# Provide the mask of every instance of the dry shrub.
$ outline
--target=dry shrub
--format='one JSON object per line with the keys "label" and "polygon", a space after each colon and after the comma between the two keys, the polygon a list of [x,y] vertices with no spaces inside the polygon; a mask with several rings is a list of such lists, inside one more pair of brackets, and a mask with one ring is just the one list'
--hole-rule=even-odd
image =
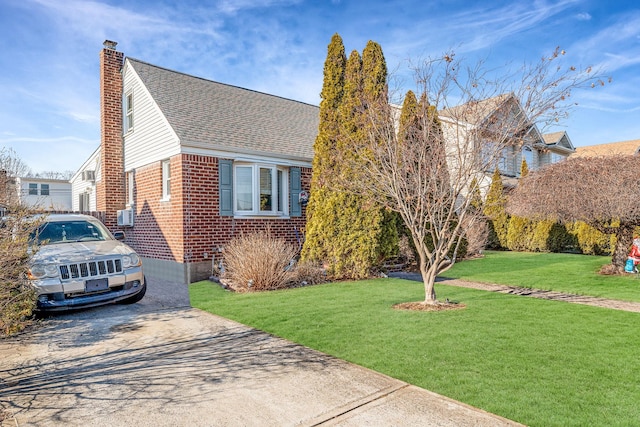
{"label": "dry shrub", "polygon": [[604,275],[616,275],[623,274],[623,270],[621,268],[617,267],[612,264],[604,264],[599,271],[599,274]]}
{"label": "dry shrub", "polygon": [[290,273],[297,251],[295,247],[287,243],[284,239],[276,237],[268,230],[241,235],[235,238],[225,247],[224,254],[225,271],[222,278],[226,285],[237,292],[262,291],[280,289],[288,286]]}
{"label": "dry shrub", "polygon": [[472,220],[467,219],[463,224],[463,227],[467,243],[466,254],[465,258],[472,258],[481,255],[487,245],[489,236],[489,225],[485,219],[476,217]]}
{"label": "dry shrub", "polygon": [[322,266],[317,263],[308,261],[304,261],[295,265],[295,266],[290,272],[288,276],[288,287],[297,287],[301,286],[314,285],[327,282],[326,270],[322,268]]}
{"label": "dry shrub", "polygon": [[19,332],[26,328],[31,322],[31,317],[36,304],[37,295],[35,289],[26,278],[30,260],[37,248],[30,245],[29,237],[32,230],[38,225],[39,221],[25,221],[30,214],[25,208],[14,208],[11,216],[0,222],[0,335],[8,336]]}
{"label": "dry shrub", "polygon": [[416,252],[410,237],[406,235],[402,235],[399,239],[398,243],[399,251],[399,257],[404,260],[406,264],[411,265],[415,264],[416,260]]}

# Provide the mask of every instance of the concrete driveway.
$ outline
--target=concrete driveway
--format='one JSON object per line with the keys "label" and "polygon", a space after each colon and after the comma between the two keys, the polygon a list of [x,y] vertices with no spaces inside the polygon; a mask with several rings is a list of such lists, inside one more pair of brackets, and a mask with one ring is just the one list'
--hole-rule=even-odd
{"label": "concrete driveway", "polygon": [[380,374],[255,330],[231,321],[190,308],[187,287],[150,279],[147,296],[138,304],[127,306],[114,305],[44,319],[35,330],[17,337],[0,341],[0,426],[315,426],[512,426],[518,424]]}

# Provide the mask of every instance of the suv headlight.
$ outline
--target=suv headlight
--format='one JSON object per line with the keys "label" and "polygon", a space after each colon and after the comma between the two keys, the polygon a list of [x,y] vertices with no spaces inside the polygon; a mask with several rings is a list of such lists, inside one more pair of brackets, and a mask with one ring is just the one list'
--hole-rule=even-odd
{"label": "suv headlight", "polygon": [[139,266],[141,265],[141,261],[139,256],[135,253],[131,253],[123,256],[123,268],[129,268]]}
{"label": "suv headlight", "polygon": [[59,276],[58,265],[56,264],[33,264],[29,269],[27,274],[29,279],[33,280],[45,278],[45,277],[54,278]]}

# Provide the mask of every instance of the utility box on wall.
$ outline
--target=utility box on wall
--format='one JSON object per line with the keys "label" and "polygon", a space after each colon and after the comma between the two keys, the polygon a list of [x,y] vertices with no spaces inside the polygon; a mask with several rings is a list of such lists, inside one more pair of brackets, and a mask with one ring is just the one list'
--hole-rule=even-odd
{"label": "utility box on wall", "polygon": [[128,226],[130,227],[134,225],[134,216],[133,209],[127,209],[123,210],[118,210],[117,213],[117,225],[120,226]]}

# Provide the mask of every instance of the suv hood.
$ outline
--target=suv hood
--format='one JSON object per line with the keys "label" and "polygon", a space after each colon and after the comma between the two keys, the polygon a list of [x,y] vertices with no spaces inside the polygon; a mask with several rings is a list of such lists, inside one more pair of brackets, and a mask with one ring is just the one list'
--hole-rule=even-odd
{"label": "suv hood", "polygon": [[125,244],[115,240],[104,241],[73,242],[44,245],[40,246],[32,261],[34,263],[70,263],[87,261],[104,257],[130,254],[134,251]]}

